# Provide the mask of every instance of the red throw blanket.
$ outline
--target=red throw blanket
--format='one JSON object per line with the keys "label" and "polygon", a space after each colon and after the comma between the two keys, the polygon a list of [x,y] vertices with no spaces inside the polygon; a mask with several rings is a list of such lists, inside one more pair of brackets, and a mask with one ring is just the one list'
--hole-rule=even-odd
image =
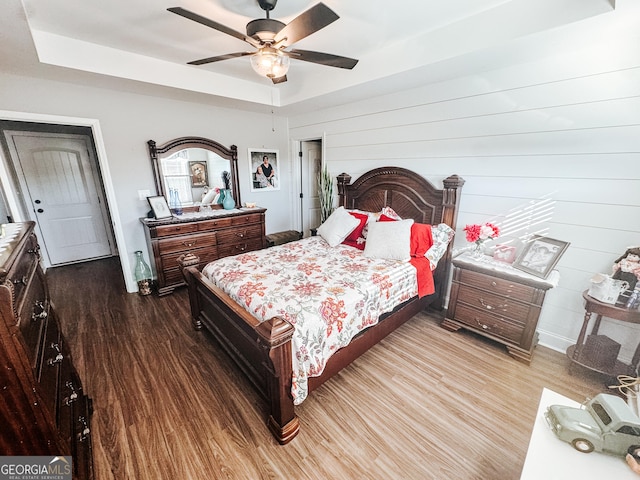
{"label": "red throw blanket", "polygon": [[411,258],[410,263],[417,269],[418,296],[421,297],[435,293],[435,287],[433,277],[429,260],[425,256],[426,251],[431,247],[433,243],[431,225],[414,223],[411,229],[411,239],[410,248]]}

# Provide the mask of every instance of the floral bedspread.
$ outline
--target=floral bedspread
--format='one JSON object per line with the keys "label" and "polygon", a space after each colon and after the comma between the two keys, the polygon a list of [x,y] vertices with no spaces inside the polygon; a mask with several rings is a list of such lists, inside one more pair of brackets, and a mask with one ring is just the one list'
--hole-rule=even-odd
{"label": "floral bedspread", "polygon": [[293,377],[292,392],[295,404],[300,404],[307,396],[307,379],[322,373],[329,357],[340,348],[347,345],[358,332],[377,322],[378,317],[417,294],[416,269],[408,262],[367,258],[361,250],[345,245],[332,248],[320,237],[311,237],[299,241],[217,260],[207,265],[202,273],[259,320],[280,316],[295,326],[295,332],[292,339]]}

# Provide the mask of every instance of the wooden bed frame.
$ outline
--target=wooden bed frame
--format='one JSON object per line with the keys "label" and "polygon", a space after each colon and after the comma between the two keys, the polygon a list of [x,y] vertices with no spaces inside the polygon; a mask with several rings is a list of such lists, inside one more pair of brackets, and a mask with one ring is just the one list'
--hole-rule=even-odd
{"label": "wooden bed frame", "polygon": [[[205,327],[238,365],[267,403],[269,413],[267,425],[280,444],[286,444],[296,436],[300,428],[291,393],[292,373],[292,353],[290,344],[294,327],[278,316],[261,323],[200,273],[193,264],[194,260],[187,257],[181,262],[188,287],[193,325],[198,330]],[[343,173],[337,177],[339,202],[344,207],[376,212],[388,205],[403,218],[412,218],[417,222],[431,224],[446,223],[455,230],[460,192],[464,180],[455,174],[443,180],[444,188],[439,190],[418,174],[402,168],[384,167],[365,173],[351,185],[351,177]],[[348,346],[337,351],[329,360],[322,375],[309,378],[309,393],[326,381],[417,313],[429,306],[442,311],[451,260],[452,242],[434,272],[435,293],[420,299],[416,296],[380,318],[379,322],[357,335]]]}

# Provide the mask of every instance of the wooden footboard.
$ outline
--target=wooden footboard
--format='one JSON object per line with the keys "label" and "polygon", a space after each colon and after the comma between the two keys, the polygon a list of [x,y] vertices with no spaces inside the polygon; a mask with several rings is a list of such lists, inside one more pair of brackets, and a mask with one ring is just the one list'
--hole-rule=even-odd
{"label": "wooden footboard", "polygon": [[293,400],[291,393],[292,375],[292,356],[291,339],[295,328],[282,318],[276,317],[261,323],[240,306],[225,293],[213,284],[192,265],[183,269],[189,291],[193,328],[200,329],[204,328],[213,336],[239,367],[267,402],[269,410],[268,427],[280,444],[286,444],[294,438],[299,430],[299,420],[295,414]]}

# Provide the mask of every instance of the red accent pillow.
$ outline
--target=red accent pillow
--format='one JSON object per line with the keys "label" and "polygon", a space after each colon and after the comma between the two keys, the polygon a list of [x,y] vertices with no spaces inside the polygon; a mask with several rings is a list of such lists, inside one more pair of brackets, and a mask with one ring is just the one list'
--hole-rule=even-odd
{"label": "red accent pillow", "polygon": [[363,214],[352,212],[348,213],[353,216],[360,221],[359,225],[354,229],[342,243],[359,249],[364,251],[365,243],[363,242],[359,244],[357,240],[362,237],[362,233],[368,220],[368,216]]}
{"label": "red accent pillow", "polygon": [[378,220],[379,221],[385,222],[392,221],[397,221],[397,219],[390,217],[384,214],[381,214]]}

